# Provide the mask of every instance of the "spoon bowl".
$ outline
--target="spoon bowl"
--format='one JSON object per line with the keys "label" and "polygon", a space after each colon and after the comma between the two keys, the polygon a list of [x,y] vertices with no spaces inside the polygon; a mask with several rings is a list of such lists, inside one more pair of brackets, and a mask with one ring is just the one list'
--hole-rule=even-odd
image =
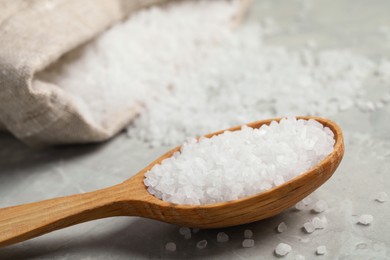
{"label": "spoon bowl", "polygon": [[[239,225],[253,222],[273,216],[292,206],[310,194],[332,176],[342,159],[344,152],[343,136],[339,126],[330,120],[317,117],[296,117],[300,119],[313,119],[330,128],[334,134],[335,141],[334,150],[323,160],[313,168],[281,185],[260,193],[232,201],[203,205],[191,205],[173,204],[159,199],[148,192],[144,182],[144,174],[155,165],[172,156],[174,152],[179,151],[181,147],[176,147],[160,157],[131,178],[120,184],[96,191],[0,209],[0,246],[5,246],[19,242],[59,229],[84,222],[107,217],[120,216],[139,216],[188,227],[207,228],[218,228]],[[276,118],[246,124],[253,128],[258,128],[265,124],[269,124],[273,121],[278,121],[282,118]],[[206,135],[204,136],[209,138],[222,133],[227,130],[232,131],[240,130],[241,126],[231,128]]]}

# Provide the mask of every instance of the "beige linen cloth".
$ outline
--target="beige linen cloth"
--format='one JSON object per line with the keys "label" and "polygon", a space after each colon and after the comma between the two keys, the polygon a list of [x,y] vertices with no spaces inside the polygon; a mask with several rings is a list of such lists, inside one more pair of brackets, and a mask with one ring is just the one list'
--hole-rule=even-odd
{"label": "beige linen cloth", "polygon": [[58,86],[36,79],[35,74],[51,65],[65,54],[91,39],[132,12],[150,5],[168,1],[166,0],[56,0],[52,1],[42,0],[0,0],[0,129],[9,131],[18,138],[27,144],[37,146],[57,144],[95,142],[108,139],[125,127],[138,112],[135,108],[114,118],[110,122],[103,125],[95,122],[90,122],[73,101],[72,96],[64,91]]}

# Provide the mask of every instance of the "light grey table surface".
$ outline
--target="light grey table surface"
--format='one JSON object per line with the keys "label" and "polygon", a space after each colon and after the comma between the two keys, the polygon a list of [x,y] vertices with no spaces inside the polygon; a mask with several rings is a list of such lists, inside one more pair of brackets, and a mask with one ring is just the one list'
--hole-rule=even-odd
{"label": "light grey table surface", "polygon": [[[315,199],[324,199],[330,207],[324,214],[329,220],[328,228],[306,235],[301,229],[302,224],[314,216],[309,210],[299,211],[289,210],[273,218],[247,225],[217,230],[202,230],[187,241],[179,234],[177,226],[137,217],[121,217],[105,219],[79,225],[62,230],[15,245],[0,249],[0,259],[156,259],[165,258],[188,259],[196,258],[215,259],[274,259],[273,250],[279,242],[289,243],[294,249],[285,259],[294,259],[296,254],[302,254],[308,259],[390,259],[390,202],[380,203],[374,201],[374,195],[380,191],[390,192],[390,104],[373,112],[363,112],[355,107],[331,117],[341,125],[345,135],[346,151],[343,162],[332,178],[311,196]],[[27,147],[7,133],[0,133],[0,207],[8,206],[94,190],[121,182],[134,174],[167,150],[169,147],[150,148],[144,143],[130,139],[123,133],[103,144],[62,147],[38,150]],[[296,49],[314,39],[320,48],[348,49],[375,59],[383,57],[390,58],[390,1],[344,1],[279,1],[256,1],[246,22],[259,22],[265,17],[272,17],[281,29],[280,33],[266,39],[268,44],[276,44]],[[377,99],[390,90],[390,86],[368,84],[367,94],[369,99]],[[255,247],[247,249],[242,248],[243,233],[246,228],[254,231]],[[365,213],[374,215],[374,222],[369,226],[356,225],[357,216]],[[230,236],[230,242],[223,244],[216,242],[216,233],[222,230]],[[288,230],[280,235],[274,229],[282,220],[288,225]],[[317,245],[326,245],[328,250],[326,256],[315,256]],[[170,240],[177,244],[177,252],[166,252],[164,248]],[[209,244],[205,250],[197,250],[196,242],[206,238]]]}

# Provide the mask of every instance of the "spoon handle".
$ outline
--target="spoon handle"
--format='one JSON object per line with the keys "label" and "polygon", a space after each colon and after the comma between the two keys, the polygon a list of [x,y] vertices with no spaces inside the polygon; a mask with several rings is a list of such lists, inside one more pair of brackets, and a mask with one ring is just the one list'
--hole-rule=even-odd
{"label": "spoon handle", "polygon": [[92,220],[118,215],[120,215],[120,207],[119,203],[122,193],[117,192],[116,186],[92,192],[63,197],[11,207],[0,209],[0,247],[9,245],[48,233],[52,231]]}

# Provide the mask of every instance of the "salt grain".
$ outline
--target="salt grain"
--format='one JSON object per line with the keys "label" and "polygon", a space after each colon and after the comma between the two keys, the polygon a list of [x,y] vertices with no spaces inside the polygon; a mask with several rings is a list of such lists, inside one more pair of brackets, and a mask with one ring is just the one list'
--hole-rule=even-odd
{"label": "salt grain", "polygon": [[179,233],[182,235],[190,234],[191,232],[190,228],[186,227],[182,227],[179,229]]}
{"label": "salt grain", "polygon": [[254,246],[254,240],[252,239],[244,239],[242,243],[242,246],[245,248],[250,248]]}
{"label": "salt grain", "polygon": [[301,201],[297,203],[296,203],[294,207],[296,211],[297,210],[300,211],[305,209],[306,208],[305,204]]}
{"label": "salt grain", "polygon": [[218,242],[222,243],[227,242],[229,241],[229,237],[226,233],[222,232],[219,232],[217,235],[217,242]]}
{"label": "salt grain", "polygon": [[[158,164],[145,174],[144,182],[149,192],[158,198],[175,204],[190,204],[199,205],[234,200],[264,191],[290,180],[313,167],[326,157],[333,149],[335,141],[333,137],[328,134],[320,123],[314,120],[298,120],[294,118],[283,119],[278,123],[273,121],[269,126],[264,125],[257,130],[244,125],[240,131],[227,132],[211,138],[191,139],[185,143],[177,153]],[[318,210],[324,210],[320,200],[314,207]]]}
{"label": "salt grain", "polygon": [[323,246],[318,246],[316,252],[317,255],[322,255],[326,254],[327,251],[326,246],[321,245]]}
{"label": "salt grain", "polygon": [[168,251],[172,252],[176,251],[176,244],[173,242],[169,242],[165,245],[165,249]]}
{"label": "salt grain", "polygon": [[314,217],[311,221],[311,222],[313,225],[315,229],[324,229],[327,225],[327,221],[326,217],[318,218],[320,217]]}
{"label": "salt grain", "polygon": [[312,222],[306,222],[305,224],[304,222],[303,229],[304,229],[306,233],[313,233],[315,231],[315,227]]}
{"label": "salt grain", "polygon": [[280,243],[280,245],[279,243],[275,249],[275,254],[278,256],[284,256],[288,254],[292,249],[290,245],[284,243]]}
{"label": "salt grain", "polygon": [[326,202],[322,200],[320,200],[316,202],[313,208],[313,210],[314,212],[319,213],[323,212],[328,209],[328,206]]}
{"label": "salt grain", "polygon": [[206,248],[207,244],[207,240],[203,240],[199,241],[196,245],[196,246],[198,249],[202,249]]}
{"label": "salt grain", "polygon": [[244,238],[252,238],[253,236],[253,234],[252,230],[248,229],[247,228],[244,232]]}
{"label": "salt grain", "polygon": [[360,216],[358,220],[358,224],[365,225],[370,225],[373,221],[373,216],[368,214],[364,214]]}
{"label": "salt grain", "polygon": [[286,226],[285,222],[281,222],[277,227],[277,231],[280,233],[281,233],[287,230],[287,224]]}
{"label": "salt grain", "polygon": [[385,202],[389,200],[389,197],[387,193],[385,192],[381,192],[377,194],[375,198],[375,200],[381,203]]}
{"label": "salt grain", "polygon": [[[137,12],[127,20],[114,26],[82,48],[73,56],[63,60],[59,65],[38,74],[36,79],[59,85],[77,104],[95,127],[103,126],[114,117],[123,114],[129,116],[122,122],[131,120],[136,104],[143,103],[145,108],[133,126],[127,130],[132,138],[148,141],[150,145],[174,145],[182,143],[185,138],[264,118],[289,114],[317,114],[328,116],[356,105],[359,100],[366,105],[368,95],[358,95],[364,88],[364,81],[371,77],[383,79],[388,85],[388,64],[387,60],[379,64],[363,56],[343,50],[316,50],[306,47],[296,50],[266,44],[264,38],[270,33],[278,27],[275,20],[264,25],[251,23],[234,30],[228,26],[240,10],[240,1],[181,1],[174,4],[150,8]],[[390,100],[387,93],[385,103]],[[170,33],[161,35],[162,30]]]}

